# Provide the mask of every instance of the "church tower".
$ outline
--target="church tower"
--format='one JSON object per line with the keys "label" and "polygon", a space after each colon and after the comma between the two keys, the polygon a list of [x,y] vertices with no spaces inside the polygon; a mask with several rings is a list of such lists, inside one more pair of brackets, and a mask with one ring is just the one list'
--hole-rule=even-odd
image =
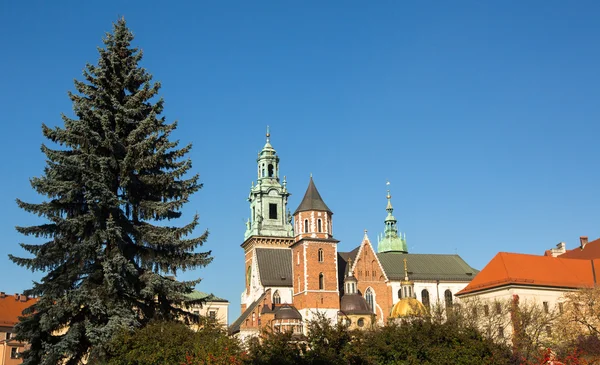
{"label": "church tower", "polygon": [[254,236],[285,237],[293,237],[293,232],[291,224],[292,217],[290,213],[287,209],[288,198],[290,194],[287,190],[287,183],[284,176],[283,183],[280,182],[279,159],[275,150],[270,143],[270,134],[267,127],[266,142],[257,159],[257,179],[256,186],[253,181],[248,200],[250,203],[251,214],[247,224],[247,229],[245,235],[245,239]]}
{"label": "church tower", "polygon": [[[247,221],[244,241],[241,246],[245,253],[245,265],[244,270],[246,287],[241,297],[241,308],[243,312],[262,295],[273,283],[269,283],[267,277],[261,277],[259,259],[268,257],[271,261],[274,257],[285,260],[291,260],[291,253],[289,247],[294,243],[292,224],[292,216],[287,208],[288,199],[290,194],[287,190],[285,178],[280,182],[279,157],[270,143],[270,134],[267,126],[266,143],[258,155],[257,162],[257,181],[252,183],[248,200],[250,204],[250,217]],[[289,287],[283,301],[291,303],[291,269],[289,275],[278,275],[281,280],[281,285]],[[278,269],[272,270],[270,274],[279,273]],[[274,253],[271,249],[281,249]],[[268,268],[262,267],[263,271]]]}
{"label": "church tower", "polygon": [[387,207],[386,205],[387,216],[384,221],[385,227],[383,236],[378,237],[378,253],[387,252],[397,252],[408,253],[407,249],[406,236],[398,232],[397,221],[393,214],[393,210],[390,191],[388,189],[387,194]]}
{"label": "church tower", "polygon": [[337,260],[337,240],[333,238],[332,227],[332,212],[323,201],[315,185],[311,176],[308,187],[302,201],[294,214],[294,221],[295,241],[292,247],[293,288],[294,304],[306,321],[310,321],[316,312],[321,312],[331,319],[335,320],[340,307],[340,297],[338,283]]}

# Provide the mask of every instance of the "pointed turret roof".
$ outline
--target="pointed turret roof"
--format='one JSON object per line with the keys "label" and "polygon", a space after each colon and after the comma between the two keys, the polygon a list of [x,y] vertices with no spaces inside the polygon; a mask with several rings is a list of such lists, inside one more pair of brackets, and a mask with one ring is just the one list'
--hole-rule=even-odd
{"label": "pointed turret roof", "polygon": [[294,215],[299,212],[306,211],[323,211],[327,212],[332,213],[322,199],[315,185],[311,175],[310,179],[309,184],[303,199],[299,206],[294,213]]}

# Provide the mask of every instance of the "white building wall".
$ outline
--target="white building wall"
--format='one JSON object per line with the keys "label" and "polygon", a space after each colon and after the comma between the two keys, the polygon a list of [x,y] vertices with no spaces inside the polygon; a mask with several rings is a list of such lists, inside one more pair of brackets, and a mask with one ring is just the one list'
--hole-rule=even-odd
{"label": "white building wall", "polygon": [[281,300],[281,304],[287,303],[288,304],[293,304],[292,300],[293,296],[293,288],[291,287],[265,287],[265,291],[269,289],[272,291],[270,292],[271,298],[271,302],[273,302],[273,296],[276,291],[279,291],[280,298]]}
{"label": "white building wall", "polygon": [[190,307],[185,309],[189,312],[200,315],[208,317],[211,315],[211,311],[215,313],[215,317],[218,323],[226,327],[228,326],[228,312],[229,302],[206,302],[202,304],[194,304]]}
{"label": "white building wall", "polygon": [[[437,304],[444,305],[445,301],[444,294],[446,290],[450,290],[453,295],[453,302],[457,302],[460,300],[454,296],[456,293],[465,288],[468,284],[468,282],[461,281],[447,282],[438,282],[414,281],[414,290],[416,295],[416,299],[422,302],[422,292],[425,288],[429,293],[430,303],[432,306]],[[398,297],[398,292],[401,286],[400,281],[390,281],[393,297],[393,304],[396,304],[400,300]]]}
{"label": "white building wall", "polygon": [[309,308],[306,308],[300,311],[303,318],[303,328],[305,335],[307,335],[308,325],[312,320],[317,319],[319,314],[322,314],[331,321],[332,325],[333,324],[337,323],[338,319],[338,309]]}

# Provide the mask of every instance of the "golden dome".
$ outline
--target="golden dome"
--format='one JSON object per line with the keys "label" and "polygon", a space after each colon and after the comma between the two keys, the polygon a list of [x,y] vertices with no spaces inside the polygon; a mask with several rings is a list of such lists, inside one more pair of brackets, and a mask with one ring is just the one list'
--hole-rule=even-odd
{"label": "golden dome", "polygon": [[422,316],[426,314],[427,310],[421,302],[414,298],[405,298],[402,299],[394,305],[391,311],[390,318],[398,318],[414,316]]}

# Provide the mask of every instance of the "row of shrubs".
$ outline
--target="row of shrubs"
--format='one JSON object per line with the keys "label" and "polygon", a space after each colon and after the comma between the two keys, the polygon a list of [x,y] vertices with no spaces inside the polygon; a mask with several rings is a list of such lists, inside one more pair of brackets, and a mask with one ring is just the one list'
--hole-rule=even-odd
{"label": "row of shrubs", "polygon": [[[94,359],[89,363],[100,365],[156,365],[161,364],[192,365],[291,364],[398,364],[413,365],[421,364],[528,365],[549,363],[554,355],[551,351],[544,349],[533,358],[525,359],[518,355],[518,349],[485,338],[476,330],[452,321],[442,323],[424,319],[392,324],[366,331],[350,331],[341,325],[333,325],[325,319],[319,319],[308,324],[308,337],[299,340],[288,333],[264,333],[261,342],[256,339],[242,345],[218,326],[208,323],[200,331],[194,331],[182,323],[157,321],[135,331],[122,333],[107,346],[102,358]],[[564,363],[571,365],[597,364],[592,360],[571,353],[562,356]]]}

